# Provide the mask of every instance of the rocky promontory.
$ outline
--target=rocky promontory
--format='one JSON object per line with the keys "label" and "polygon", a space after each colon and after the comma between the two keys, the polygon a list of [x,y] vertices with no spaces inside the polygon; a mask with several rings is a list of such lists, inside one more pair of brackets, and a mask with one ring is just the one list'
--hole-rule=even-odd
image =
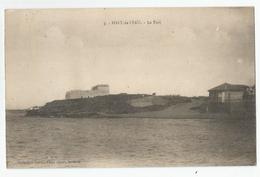
{"label": "rocky promontory", "polygon": [[54,117],[101,117],[116,117],[116,115],[129,114],[151,111],[158,111],[163,110],[171,106],[182,103],[187,103],[191,102],[191,98],[187,97],[171,95],[165,96],[161,96],[141,94],[114,94],[116,95],[95,96],[97,97],[87,98],[74,99],[56,100],[48,103],[38,109],[27,110],[26,116]]}

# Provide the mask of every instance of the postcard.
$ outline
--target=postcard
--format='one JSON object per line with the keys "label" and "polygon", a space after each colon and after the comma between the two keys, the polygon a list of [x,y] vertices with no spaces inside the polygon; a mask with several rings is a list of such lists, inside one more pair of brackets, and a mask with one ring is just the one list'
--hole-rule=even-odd
{"label": "postcard", "polygon": [[84,168],[123,167],[181,167],[204,166],[256,166],[256,160],[255,54],[254,7],[169,7],[167,8],[108,8],[24,9],[5,9],[5,16],[6,133],[7,168],[63,168],[80,167]]}

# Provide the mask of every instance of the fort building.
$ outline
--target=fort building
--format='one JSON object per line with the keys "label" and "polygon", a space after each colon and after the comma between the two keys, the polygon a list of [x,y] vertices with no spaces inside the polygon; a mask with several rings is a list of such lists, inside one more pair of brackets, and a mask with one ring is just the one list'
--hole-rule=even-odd
{"label": "fort building", "polygon": [[101,84],[94,86],[90,89],[92,90],[73,90],[66,92],[65,98],[67,99],[71,99],[88,98],[92,97],[108,95],[109,93],[109,85],[105,84]]}

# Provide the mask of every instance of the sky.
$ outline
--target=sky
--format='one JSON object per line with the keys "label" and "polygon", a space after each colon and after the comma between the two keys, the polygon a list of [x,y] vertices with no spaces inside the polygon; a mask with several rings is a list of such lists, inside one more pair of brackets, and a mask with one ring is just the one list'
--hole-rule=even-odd
{"label": "sky", "polygon": [[[133,8],[111,9],[23,9],[15,10],[10,9],[5,11],[5,55],[6,77],[6,109],[22,109],[37,105],[41,106],[48,102],[59,99],[64,99],[66,91],[77,89],[87,90],[97,84],[110,84],[110,93],[143,93],[150,94],[154,92],[158,95],[175,94],[186,96],[193,96],[208,95],[209,89],[223,83],[255,85],[254,12],[254,8]],[[143,24],[111,24],[112,21],[131,21],[138,20]],[[160,24],[148,24],[144,22],[156,20]]]}

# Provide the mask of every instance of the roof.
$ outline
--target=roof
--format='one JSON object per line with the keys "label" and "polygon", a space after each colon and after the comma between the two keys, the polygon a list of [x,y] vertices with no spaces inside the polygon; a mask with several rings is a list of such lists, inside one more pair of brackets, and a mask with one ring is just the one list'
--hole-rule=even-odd
{"label": "roof", "polygon": [[110,85],[106,84],[100,84],[93,86],[94,87],[108,87]]}
{"label": "roof", "polygon": [[249,89],[249,87],[245,85],[241,85],[233,84],[225,83],[223,84],[222,84],[207,91],[210,91],[208,92],[213,91],[245,91],[248,87]]}
{"label": "roof", "polygon": [[99,84],[94,86],[90,89],[93,90],[95,90],[99,88],[100,87],[109,87],[109,85],[107,84]]}

